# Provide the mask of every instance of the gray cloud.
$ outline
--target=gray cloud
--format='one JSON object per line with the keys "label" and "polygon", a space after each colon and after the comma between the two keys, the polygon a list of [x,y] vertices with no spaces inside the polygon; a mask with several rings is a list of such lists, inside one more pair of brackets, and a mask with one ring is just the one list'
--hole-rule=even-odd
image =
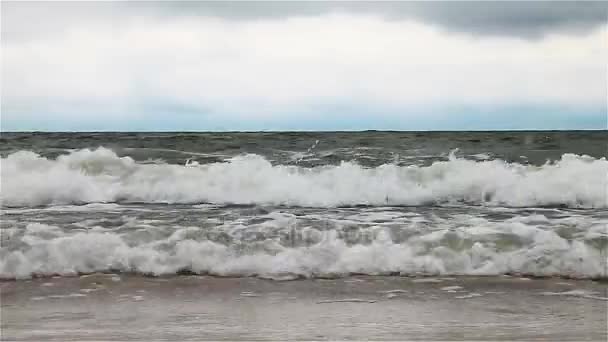
{"label": "gray cloud", "polygon": [[[166,14],[218,16],[224,18],[238,20],[250,20],[299,16],[313,16],[331,12],[342,12],[362,14],[373,14],[396,20],[409,19],[437,25],[447,30],[463,32],[479,35],[509,35],[525,37],[538,37],[553,31],[577,33],[586,31],[608,21],[608,2],[588,1],[533,1],[529,2],[517,1],[418,1],[396,2],[358,1],[348,2],[340,1],[318,2],[303,1],[271,2],[266,1],[242,2],[175,2],[149,3],[145,6],[147,10],[164,10]],[[129,4],[134,9],[143,9],[140,4]]]}
{"label": "gray cloud", "polygon": [[[465,113],[477,111],[488,121],[498,109],[515,113],[530,108],[530,115],[550,119],[556,113],[595,120],[606,112],[606,24],[606,3],[504,3],[407,3],[394,2],[376,3],[184,2],[93,2],[2,2],[2,121],[22,125],[59,121],[67,123],[94,122],[99,118],[116,122],[143,122],[152,116],[171,122],[176,116],[234,127],[234,123],[293,122],[303,117],[330,123],[339,121],[364,122],[399,120],[406,122],[427,116],[438,122],[451,113],[465,119]],[[323,14],[335,12],[376,15],[372,17]],[[522,37],[527,39],[495,39],[499,37]],[[479,121],[475,115],[465,120]],[[397,23],[390,20],[414,20]]]}
{"label": "gray cloud", "polygon": [[541,1],[531,2],[509,1],[460,1],[360,2],[329,2],[287,1],[283,2],[261,1],[247,2],[213,1],[196,2],[192,1],[148,1],[138,2],[2,2],[2,39],[42,35],[64,30],[72,25],[88,25],[94,22],[110,24],[134,17],[140,18],[150,16],[161,17],[189,16],[218,17],[231,20],[258,20],[321,15],[332,12],[379,15],[389,20],[414,20],[438,26],[445,30],[476,35],[512,36],[527,38],[538,38],[553,32],[577,34],[586,32],[608,21],[608,2],[574,1]]}

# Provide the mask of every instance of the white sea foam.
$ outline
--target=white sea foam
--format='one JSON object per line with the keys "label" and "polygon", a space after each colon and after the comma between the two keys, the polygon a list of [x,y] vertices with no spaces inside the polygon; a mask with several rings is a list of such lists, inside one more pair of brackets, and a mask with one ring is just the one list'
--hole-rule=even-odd
{"label": "white sea foam", "polygon": [[436,162],[428,167],[387,165],[374,168],[366,168],[352,162],[344,162],[339,165],[310,168],[272,164],[259,155],[246,155],[235,157],[226,162],[191,166],[164,164],[141,164],[128,157],[119,157],[110,149],[101,148],[94,150],[80,150],[52,159],[43,158],[32,152],[20,151],[1,159],[2,199],[4,206],[32,206],[106,202],[193,203],[235,204],[265,204],[325,207],[359,205],[405,205],[438,204],[464,202],[477,204],[519,207],[556,205],[585,208],[608,208],[607,191],[608,160],[565,153],[559,160],[538,167],[495,160],[471,161],[451,156],[448,161]]}
{"label": "white sea foam", "polygon": [[476,293],[470,293],[468,294],[454,297],[454,298],[459,299],[468,299],[482,296],[482,294]]}
{"label": "white sea foam", "polygon": [[561,292],[545,292],[541,293],[542,295],[553,296],[568,296],[579,297],[583,298],[599,300],[608,301],[608,297],[605,297],[599,296],[597,292],[584,290],[578,290],[573,290]]}
{"label": "white sea foam", "polygon": [[460,286],[445,286],[447,287],[442,287],[441,290],[450,292],[454,292],[458,290],[462,290],[464,288]]}
{"label": "white sea foam", "polygon": [[[131,272],[155,275],[170,275],[185,271],[222,276],[256,276],[273,279],[304,277],[334,277],[355,274],[383,275],[390,274],[443,276],[452,275],[485,275],[518,274],[540,276],[560,276],[580,278],[607,278],[607,261],[605,248],[579,240],[564,238],[554,231],[517,222],[491,223],[487,220],[483,225],[494,225],[494,230],[481,231],[475,227],[466,227],[423,233],[395,243],[391,238],[389,228],[372,227],[377,233],[370,243],[351,244],[339,237],[336,231],[319,232],[322,238],[304,246],[288,246],[281,244],[279,239],[272,237],[262,241],[232,243],[228,245],[193,236],[191,232],[198,228],[190,227],[178,229],[171,235],[154,241],[129,239],[128,235],[113,232],[69,231],[57,236],[42,238],[37,235],[40,229],[24,229],[23,236],[14,239],[0,250],[0,278],[21,279],[34,276],[71,275],[82,273],[107,272]],[[415,282],[440,282],[442,278],[423,278]],[[114,276],[111,280],[120,281],[120,277]],[[49,228],[42,230],[62,231]]]}

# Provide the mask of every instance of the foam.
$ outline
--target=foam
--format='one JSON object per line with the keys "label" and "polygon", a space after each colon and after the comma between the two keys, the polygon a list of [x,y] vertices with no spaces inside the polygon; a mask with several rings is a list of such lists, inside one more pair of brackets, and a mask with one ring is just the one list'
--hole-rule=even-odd
{"label": "foam", "polygon": [[2,204],[6,207],[128,202],[169,203],[254,204],[324,207],[366,205],[411,205],[465,203],[480,205],[518,207],[543,206],[564,206],[576,208],[608,208],[607,191],[608,160],[564,153],[561,159],[541,166],[525,165],[497,160],[464,160],[451,155],[447,161],[436,162],[426,167],[388,164],[369,169],[349,161],[337,165],[306,168],[297,166],[275,165],[258,155],[243,155],[232,158],[225,162],[200,165],[148,164],[137,163],[131,157],[119,157],[109,149],[99,148],[95,150],[77,150],[50,160],[28,151],[15,152],[2,159]]}
{"label": "foam", "polygon": [[568,296],[584,298],[597,300],[608,301],[608,297],[606,297],[598,296],[598,292],[584,290],[574,289],[574,290],[559,292],[542,292],[541,295],[552,296]]}
{"label": "foam", "polygon": [[458,290],[462,290],[464,288],[460,286],[448,286],[440,288],[443,291],[454,292]]}
{"label": "foam", "polygon": [[378,301],[374,300],[369,300],[357,298],[348,298],[346,299],[334,299],[318,301],[315,303],[319,304],[340,303],[375,303]]}
{"label": "foam", "polygon": [[[136,273],[160,276],[187,272],[220,276],[255,276],[272,279],[294,279],[300,277],[339,277],[354,274],[383,275],[423,275],[436,277],[417,279],[413,282],[444,282],[442,276],[467,275],[492,275],[509,274],[582,278],[607,278],[606,253],[593,244],[588,244],[583,240],[570,240],[559,236],[556,232],[533,226],[524,227],[523,223],[493,223],[502,233],[496,241],[474,234],[475,227],[458,229],[443,229],[440,234],[425,232],[398,243],[390,238],[390,229],[373,228],[377,233],[370,242],[349,244],[333,230],[321,233],[321,239],[306,246],[297,247],[281,245],[276,238],[251,242],[237,242],[226,245],[186,234],[192,227],[179,229],[169,237],[151,241],[132,241],[127,236],[112,232],[80,231],[58,236],[49,236],[45,239],[35,236],[36,230],[25,230],[24,235],[12,241],[19,249],[8,246],[0,250],[0,279],[22,279],[36,276],[73,275],[100,272]],[[505,241],[516,241],[509,245],[499,244],[500,236],[506,237]],[[120,281],[120,276],[112,276],[112,281]]]}
{"label": "foam", "polygon": [[478,297],[484,296],[482,294],[476,293],[471,293],[464,295],[460,296],[456,296],[453,298],[458,299],[468,299]]}

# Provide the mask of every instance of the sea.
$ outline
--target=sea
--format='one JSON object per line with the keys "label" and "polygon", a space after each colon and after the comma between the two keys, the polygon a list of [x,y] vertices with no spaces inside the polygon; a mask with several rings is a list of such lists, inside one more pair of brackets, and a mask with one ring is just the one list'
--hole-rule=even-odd
{"label": "sea", "polygon": [[68,133],[1,133],[0,138],[0,340],[143,340],[586,340],[605,341],[608,337],[608,159],[607,131],[513,132],[364,132]]}
{"label": "sea", "polygon": [[355,275],[448,276],[516,275],[586,279],[606,279],[608,275],[608,137],[606,131],[514,132],[362,132],[92,133],[2,133],[0,140],[1,169],[0,278],[17,281],[34,277],[71,276],[101,272],[150,276],[169,276],[190,274],[287,280],[305,278],[337,278]]}

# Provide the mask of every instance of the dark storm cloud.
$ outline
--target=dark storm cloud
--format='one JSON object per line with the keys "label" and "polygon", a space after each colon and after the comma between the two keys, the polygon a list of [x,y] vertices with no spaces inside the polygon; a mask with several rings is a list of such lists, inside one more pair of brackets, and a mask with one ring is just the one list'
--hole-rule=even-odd
{"label": "dark storm cloud", "polygon": [[437,26],[445,30],[487,36],[513,36],[527,38],[537,38],[552,32],[579,34],[608,21],[608,2],[569,1],[537,2],[504,1],[490,2],[486,1],[448,2],[427,1],[409,2],[326,2],[292,1],[275,2],[269,1],[236,2],[226,1],[146,1],[137,2],[2,2],[2,39],[14,39],[51,34],[74,25],[87,25],[97,22],[113,25],[129,18],[162,17],[215,17],[232,20],[259,20],[322,15],[332,12],[379,15],[388,20],[413,20]]}
{"label": "dark storm cloud", "polygon": [[[583,32],[608,21],[608,2],[574,1],[538,1],[534,2],[508,1],[443,1],[377,2],[365,1],[345,2],[341,1],[331,2],[292,1],[280,2],[264,1],[246,2],[178,2],[146,3],[146,10],[159,10],[168,15],[197,15],[214,16],[236,20],[256,20],[273,18],[277,19],[298,16],[314,16],[332,12],[341,12],[363,14],[373,14],[396,20],[405,19],[415,20],[440,26],[446,30],[464,32],[479,35],[507,35],[527,37],[537,37],[554,31],[576,33]],[[141,4],[129,4],[134,9],[142,9]]]}

